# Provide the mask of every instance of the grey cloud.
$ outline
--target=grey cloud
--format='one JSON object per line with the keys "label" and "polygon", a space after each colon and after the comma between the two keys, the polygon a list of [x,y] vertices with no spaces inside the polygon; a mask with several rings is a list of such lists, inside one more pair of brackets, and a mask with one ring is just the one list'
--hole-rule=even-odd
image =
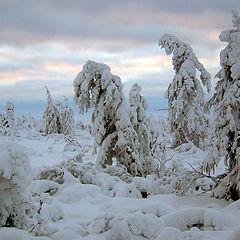
{"label": "grey cloud", "polygon": [[[84,39],[95,41],[99,39],[111,39],[116,42],[120,39],[131,39],[140,42],[153,42],[157,40],[164,29],[164,25],[168,24],[169,20],[166,14],[185,15],[189,15],[199,17],[206,11],[220,12],[220,18],[215,19],[217,16],[210,22],[213,26],[217,26],[221,20],[223,16],[231,14],[228,6],[240,8],[238,0],[221,1],[217,0],[213,0],[209,1],[205,0],[200,1],[184,0],[181,1],[177,0],[170,1],[164,0],[136,1],[138,0],[130,1],[125,0],[121,1],[115,1],[105,0],[101,1],[93,0],[88,1],[70,0],[66,1],[62,0],[54,0],[50,1],[44,0],[39,1],[23,0],[22,1],[14,0],[11,1],[5,0],[0,1],[0,43],[4,43],[13,44],[21,46],[33,43],[52,41],[80,41]],[[155,16],[165,13],[164,19]],[[154,18],[150,17],[155,14]],[[207,16],[211,19],[211,15]]]}

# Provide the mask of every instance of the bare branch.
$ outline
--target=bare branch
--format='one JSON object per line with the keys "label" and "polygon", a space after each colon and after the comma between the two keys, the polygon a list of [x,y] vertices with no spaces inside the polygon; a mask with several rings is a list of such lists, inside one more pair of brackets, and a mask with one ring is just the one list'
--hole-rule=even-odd
{"label": "bare branch", "polygon": [[204,174],[204,173],[197,170],[189,163],[188,163],[190,167],[194,170],[194,172],[198,173],[200,176],[209,178],[212,179],[217,185],[219,183],[219,179],[216,177],[210,175]]}

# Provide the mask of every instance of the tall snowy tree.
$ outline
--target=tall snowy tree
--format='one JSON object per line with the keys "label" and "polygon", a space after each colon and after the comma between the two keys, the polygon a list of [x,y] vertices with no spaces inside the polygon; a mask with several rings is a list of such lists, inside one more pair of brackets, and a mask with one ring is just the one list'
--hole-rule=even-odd
{"label": "tall snowy tree", "polygon": [[[150,141],[150,145],[151,153],[152,157],[158,161],[160,166],[165,167],[166,153],[167,134],[166,131],[165,124],[164,120],[160,118],[160,116],[157,117],[152,115],[149,117],[149,121]],[[163,169],[158,169],[161,171]],[[161,174],[160,172],[158,173]]]}
{"label": "tall snowy tree", "polygon": [[69,106],[67,98],[64,99],[65,104],[63,105],[61,117],[62,120],[61,121],[63,134],[68,135],[74,134],[73,133],[75,125],[74,117],[74,113],[71,107]]}
{"label": "tall snowy tree", "polygon": [[203,165],[204,170],[209,173],[214,170],[220,160],[221,156],[225,156],[225,163],[228,168],[227,175],[221,182],[215,190],[215,196],[222,198],[224,197],[228,198],[239,199],[240,163],[240,18],[237,12],[233,10],[233,18],[232,22],[234,28],[229,30],[223,31],[219,36],[220,40],[229,44],[220,52],[220,61],[221,69],[216,76],[219,78],[215,88],[215,93],[211,102],[215,105],[211,126],[212,126],[210,138],[210,147],[208,156]]}
{"label": "tall snowy tree", "polygon": [[149,143],[150,133],[148,129],[148,119],[145,112],[147,109],[147,103],[144,97],[140,95],[141,87],[137,85],[139,84],[134,84],[131,89],[129,93],[130,114],[130,119],[133,126],[135,130],[139,137],[140,143],[140,153],[144,156],[149,156],[150,154],[150,148]]}
{"label": "tall snowy tree", "polygon": [[140,145],[139,152],[142,157],[144,157],[143,168],[145,172],[145,174],[153,173],[158,167],[158,163],[153,161],[154,159],[151,153],[151,146],[150,148],[152,138],[150,128],[150,121],[147,116],[145,111],[147,110],[147,103],[145,98],[140,94],[141,88],[136,82],[132,87],[129,93],[130,115],[130,120],[134,129],[137,133]]}
{"label": "tall snowy tree", "polygon": [[44,114],[43,118],[45,123],[45,133],[48,134],[57,133],[61,133],[61,132],[60,113],[55,105],[53,100],[47,87],[45,85],[46,90],[47,100],[47,105]]}
{"label": "tall snowy tree", "polygon": [[9,128],[12,129],[14,128],[15,124],[15,119],[14,108],[14,104],[11,102],[7,102],[6,107],[6,118],[8,123],[7,123]]}
{"label": "tall snowy tree", "polygon": [[8,101],[5,109],[6,113],[4,114],[0,114],[0,132],[4,135],[9,135],[14,134],[15,126],[15,118],[14,109],[14,105],[13,103]]}
{"label": "tall snowy tree", "polygon": [[172,62],[175,73],[174,79],[170,84],[166,93],[166,97],[168,98],[169,118],[171,129],[175,139],[174,140],[173,148],[185,142],[192,141],[197,147],[203,147],[203,142],[202,142],[206,135],[206,128],[207,126],[206,119],[203,108],[204,106],[204,93],[200,82],[196,75],[196,70],[200,71],[200,79],[203,85],[206,86],[208,91],[210,91],[210,75],[199,61],[193,52],[192,48],[188,44],[183,42],[174,36],[169,34],[164,34],[159,42],[160,47],[165,49],[167,55],[173,54]]}
{"label": "tall snowy tree", "polygon": [[95,137],[95,145],[100,148],[98,153],[96,162],[97,166],[103,166],[112,165],[114,157],[116,160],[117,164],[125,167],[130,174],[135,175],[144,175],[143,163],[144,159],[140,155],[138,150],[140,147],[138,136],[131,123],[130,118],[129,108],[126,103],[122,90],[122,85],[119,77],[111,74],[110,69],[107,65],[91,61],[87,61],[82,70],[77,76],[74,81],[74,89],[75,95],[74,99],[79,109],[79,113],[87,112],[90,108],[94,108],[92,116],[92,133]]}

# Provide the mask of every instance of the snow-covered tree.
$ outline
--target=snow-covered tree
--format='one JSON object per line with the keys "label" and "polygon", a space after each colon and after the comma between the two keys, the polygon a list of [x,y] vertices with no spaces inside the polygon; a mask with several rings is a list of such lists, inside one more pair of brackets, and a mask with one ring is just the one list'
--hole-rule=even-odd
{"label": "snow-covered tree", "polygon": [[6,118],[4,114],[2,113],[0,113],[0,133],[3,135],[7,135],[6,122]]}
{"label": "snow-covered tree", "polygon": [[15,126],[15,118],[14,109],[14,105],[13,103],[8,101],[5,109],[6,113],[0,115],[0,130],[3,135],[9,135],[14,134]]}
{"label": "snow-covered tree", "polygon": [[0,146],[0,227],[6,226],[7,227],[14,227],[24,229],[30,229],[36,222],[36,214],[34,208],[33,200],[30,192],[28,188],[31,180],[31,172],[28,157],[22,146],[14,144],[8,142],[6,143],[1,143]]}
{"label": "snow-covered tree", "polygon": [[7,102],[6,107],[6,118],[8,123],[8,127],[11,129],[13,129],[15,125],[15,121],[14,108],[14,104],[11,102]]}
{"label": "snow-covered tree", "polygon": [[45,85],[46,90],[47,100],[47,104],[43,117],[45,124],[45,128],[44,132],[47,134],[57,133],[61,133],[61,132],[60,114],[53,100],[47,87]]}
{"label": "snow-covered tree", "polygon": [[150,140],[149,142],[150,137],[150,133],[148,127],[148,119],[145,112],[147,109],[147,103],[144,97],[140,95],[141,88],[136,82],[132,87],[129,93],[130,114],[130,120],[137,134],[139,139],[140,145],[139,153],[146,158],[145,162],[147,162],[147,158],[149,161],[150,155]]}
{"label": "snow-covered tree", "polygon": [[149,118],[150,143],[150,146],[152,158],[159,162],[160,167],[159,165],[158,174],[162,175],[161,174],[165,167],[166,153],[167,133],[166,134],[165,124],[164,120],[160,118],[160,116],[157,117],[151,116]]}
{"label": "snow-covered tree", "polygon": [[191,141],[197,146],[202,147],[203,143],[202,142],[206,135],[206,126],[207,128],[206,117],[203,110],[204,102],[204,93],[200,82],[196,75],[196,70],[200,71],[200,78],[203,85],[206,86],[208,91],[210,91],[210,75],[199,61],[193,52],[193,50],[187,43],[183,42],[173,35],[168,34],[164,34],[159,42],[160,47],[165,49],[167,55],[173,54],[172,62],[175,73],[174,79],[170,84],[166,93],[166,97],[168,98],[169,118],[170,126],[175,139],[174,140],[173,147],[186,142]]}
{"label": "snow-covered tree", "polygon": [[75,125],[74,117],[74,113],[71,107],[69,106],[67,98],[64,99],[65,103],[63,106],[62,110],[61,117],[62,133],[66,135],[70,135],[73,134],[74,129]]}
{"label": "snow-covered tree", "polygon": [[219,78],[215,88],[215,93],[211,102],[213,103],[215,107],[211,124],[212,128],[211,128],[209,153],[204,163],[203,168],[209,173],[214,170],[220,160],[221,156],[225,156],[225,163],[228,168],[227,176],[226,176],[215,190],[215,196],[220,197],[230,197],[235,199],[239,199],[240,161],[240,18],[237,12],[233,10],[233,20],[232,20],[234,28],[222,32],[219,37],[222,42],[228,42],[227,46],[220,52],[220,61],[221,69],[216,76]]}
{"label": "snow-covered tree", "polygon": [[115,158],[117,165],[123,165],[131,175],[144,175],[143,164],[144,160],[138,151],[140,147],[138,136],[131,123],[130,118],[130,110],[126,102],[123,94],[121,81],[119,77],[111,74],[110,69],[107,65],[91,61],[87,61],[82,70],[77,76],[74,81],[74,89],[75,95],[74,99],[79,109],[79,113],[87,112],[90,108],[94,108],[92,116],[92,133],[95,137],[95,146],[100,148],[98,153],[96,162],[97,166],[101,166],[105,167],[113,164],[113,158]]}
{"label": "snow-covered tree", "polygon": [[75,126],[74,118],[74,114],[72,109],[69,105],[66,97],[64,106],[61,101],[56,101],[54,104],[54,102],[47,87],[45,86],[46,90],[47,100],[47,106],[43,117],[45,124],[45,132],[46,134],[59,133],[57,134],[71,135]]}

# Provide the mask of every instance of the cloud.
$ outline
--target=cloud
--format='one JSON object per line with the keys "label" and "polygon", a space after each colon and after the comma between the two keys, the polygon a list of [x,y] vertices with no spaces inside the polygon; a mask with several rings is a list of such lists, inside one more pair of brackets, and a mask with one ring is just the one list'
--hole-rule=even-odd
{"label": "cloud", "polygon": [[64,95],[73,96],[72,81],[88,59],[99,62],[103,62],[109,65],[113,74],[120,76],[124,85],[124,91],[126,96],[132,84],[136,82],[143,88],[142,93],[148,96],[162,96],[174,74],[171,62],[171,57],[166,55],[158,46],[158,40],[163,33],[171,33],[193,46],[194,52],[214,77],[219,67],[219,52],[225,45],[218,40],[218,36],[221,30],[231,27],[231,13],[229,8],[240,8],[239,1],[235,0],[224,1],[214,0],[195,1],[191,0],[134,0],[130,1],[126,0],[119,1],[113,0],[90,0],[86,1],[80,0],[43,0],[39,1],[25,0],[0,0],[0,98],[20,100],[43,99],[45,95],[43,85],[47,84],[56,97]]}
{"label": "cloud", "polygon": [[228,26],[231,18],[231,13],[227,6],[236,7],[240,5],[236,0],[223,1],[215,0],[208,1],[176,0],[169,1],[165,0],[133,1],[111,1],[107,0],[99,1],[67,0],[69,1],[57,0],[48,1],[46,0],[38,1],[24,0],[20,1],[16,0],[9,1],[3,0],[0,3],[0,42],[3,44],[9,44],[21,46],[51,41],[63,41],[67,44],[76,41],[80,42],[84,40],[92,39],[93,41],[106,40],[116,41],[121,40],[143,43],[156,41],[161,33],[168,29],[174,31],[174,28],[182,26],[187,29],[192,28],[204,29],[210,31],[218,30]]}

